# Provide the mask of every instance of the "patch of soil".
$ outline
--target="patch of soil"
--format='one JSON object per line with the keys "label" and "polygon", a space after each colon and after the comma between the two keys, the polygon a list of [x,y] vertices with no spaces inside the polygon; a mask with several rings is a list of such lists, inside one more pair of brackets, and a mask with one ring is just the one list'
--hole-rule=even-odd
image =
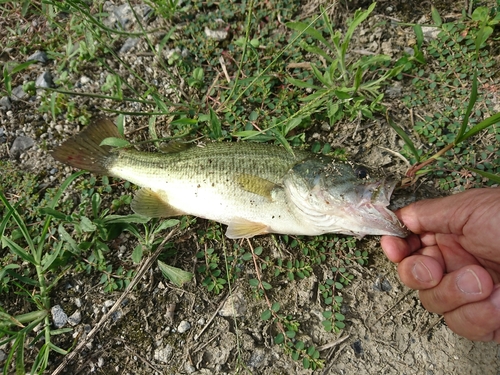
{"label": "patch of soil", "polygon": [[[167,284],[156,265],[147,270],[137,286],[126,295],[93,338],[85,338],[120,297],[121,293],[104,293],[96,275],[66,275],[52,295],[53,304],[60,304],[69,315],[78,309],[83,320],[75,328],[73,336],[62,336],[60,344],[65,348],[84,340],[85,345],[75,358],[64,364],[61,374],[222,374],[247,373],[267,375],[276,374],[312,374],[272,341],[278,330],[271,322],[260,320],[260,314],[268,307],[264,298],[257,298],[247,280],[256,276],[250,261],[241,272],[241,277],[219,295],[207,291],[201,280],[186,284],[182,289]],[[475,343],[453,334],[439,316],[428,312],[421,306],[417,293],[406,288],[397,277],[396,267],[383,256],[377,238],[366,238],[359,242],[360,247],[370,251],[369,267],[355,267],[352,272],[357,274],[351,285],[343,290],[346,329],[337,334],[325,332],[321,323],[324,307],[318,295],[318,283],[326,278],[327,268],[316,268],[312,276],[299,280],[277,282],[268,294],[270,299],[281,303],[281,311],[300,322],[300,340],[318,347],[325,365],[317,374],[500,374],[500,347],[492,343]],[[22,134],[31,135],[36,141],[36,146],[22,154],[16,165],[25,170],[39,172],[48,186],[59,183],[57,167],[46,151],[76,131],[79,127],[58,126],[47,116],[32,111],[40,97],[15,103],[12,109],[0,112],[0,125],[8,136],[0,150],[0,157],[5,158],[15,137]],[[335,147],[342,147],[365,163],[384,168],[392,173],[403,174],[407,166],[387,150],[401,149],[401,142],[395,133],[378,119],[371,122],[344,124],[334,132],[319,125],[309,134],[308,143],[318,139]],[[357,49],[385,49],[395,54],[413,38],[407,30],[389,22],[378,22],[391,17],[410,22],[429,14],[431,2],[381,1],[365,27],[378,37],[375,41],[362,33],[354,39]],[[196,235],[197,226],[193,224],[191,231],[175,237],[175,246],[182,249],[171,264],[190,271],[196,267],[196,253],[200,250]],[[414,200],[441,195],[431,184],[425,184],[414,192],[396,192],[393,204],[397,208]],[[146,79],[156,79],[167,86],[168,78],[150,68],[155,65],[145,56],[134,56],[133,67],[142,70]],[[281,250],[274,239],[267,237],[254,241],[264,247],[264,254],[272,257]],[[86,76],[100,84],[104,81],[103,73],[96,68],[90,68]],[[123,237],[124,249],[119,256],[129,258],[135,244]],[[225,250],[233,247],[231,240],[216,246],[222,259]],[[401,104],[396,97],[385,104],[397,111]],[[53,372],[64,358],[53,358],[49,367]],[[438,8],[457,7],[455,1],[437,3]],[[347,1],[348,8],[352,10],[366,2]],[[94,109],[88,98],[74,98]],[[409,114],[400,112],[401,121],[409,123]],[[35,69],[26,73],[26,80],[40,72]],[[135,129],[147,124],[144,119],[135,125]],[[203,227],[209,225],[200,219],[197,225]],[[122,105],[122,110],[140,110]],[[82,83],[82,91],[91,90]],[[408,85],[400,90],[412,90]]]}

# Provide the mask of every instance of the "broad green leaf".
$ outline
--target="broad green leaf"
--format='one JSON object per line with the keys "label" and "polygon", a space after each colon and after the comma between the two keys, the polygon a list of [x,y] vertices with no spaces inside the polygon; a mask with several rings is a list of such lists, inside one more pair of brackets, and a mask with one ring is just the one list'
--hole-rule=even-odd
{"label": "broad green leaf", "polygon": [[180,287],[187,282],[191,281],[193,274],[178,268],[170,266],[159,260],[158,261],[158,265],[163,275],[173,283],[179,287]]}
{"label": "broad green leaf", "polygon": [[143,253],[143,246],[140,244],[138,244],[134,249],[131,256],[133,262],[136,264],[140,263],[142,259]]}
{"label": "broad green leaf", "polygon": [[272,312],[268,309],[266,309],[266,310],[262,312],[261,316],[261,320],[265,321],[270,319],[272,315]]}
{"label": "broad green leaf", "polygon": [[434,24],[439,27],[439,26],[443,25],[441,24],[443,23],[438,11],[437,10],[434,6],[435,5],[431,5],[431,14]]}
{"label": "broad green leaf", "polygon": [[166,220],[163,220],[159,226],[154,229],[153,233],[158,233],[164,230],[172,227],[178,224],[179,222],[179,220],[175,219],[170,219]]}
{"label": "broad green leaf", "polygon": [[110,146],[120,148],[128,147],[131,145],[130,142],[122,138],[112,137],[108,137],[108,138],[103,139],[99,146]]}
{"label": "broad green leaf", "polygon": [[71,252],[75,255],[80,255],[81,251],[76,242],[69,234],[65,229],[61,223],[58,228],[58,232],[62,240],[68,244]]}

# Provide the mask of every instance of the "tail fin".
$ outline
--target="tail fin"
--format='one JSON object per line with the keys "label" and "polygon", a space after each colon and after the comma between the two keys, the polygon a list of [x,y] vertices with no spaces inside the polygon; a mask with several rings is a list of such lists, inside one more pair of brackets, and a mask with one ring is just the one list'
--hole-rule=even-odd
{"label": "tail fin", "polygon": [[105,117],[97,120],[84,128],[84,130],[66,141],[52,152],[52,157],[60,162],[76,168],[87,170],[94,173],[104,175],[110,175],[107,167],[113,154],[110,146],[100,146],[100,144],[105,138],[112,137],[123,138],[114,123]]}

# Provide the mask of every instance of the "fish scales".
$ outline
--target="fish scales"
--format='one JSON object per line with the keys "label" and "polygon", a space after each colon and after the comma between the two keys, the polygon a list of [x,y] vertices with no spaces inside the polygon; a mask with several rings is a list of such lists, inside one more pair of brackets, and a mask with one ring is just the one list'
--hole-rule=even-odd
{"label": "fish scales", "polygon": [[394,214],[387,207],[395,182],[373,174],[364,167],[354,163],[338,161],[328,157],[297,150],[292,154],[280,146],[247,142],[209,143],[202,147],[185,148],[179,145],[172,145],[167,153],[155,153],[141,152],[132,148],[116,149],[100,145],[104,139],[110,137],[121,137],[113,123],[107,119],[100,119],[54,150],[54,158],[69,165],[96,173],[125,179],[141,187],[132,201],[131,207],[138,214],[153,217],[165,217],[188,214],[228,224],[226,235],[231,238],[246,238],[267,233],[277,233],[297,235],[315,235],[332,232],[356,235],[360,237],[366,234],[385,234],[405,237],[408,233]]}

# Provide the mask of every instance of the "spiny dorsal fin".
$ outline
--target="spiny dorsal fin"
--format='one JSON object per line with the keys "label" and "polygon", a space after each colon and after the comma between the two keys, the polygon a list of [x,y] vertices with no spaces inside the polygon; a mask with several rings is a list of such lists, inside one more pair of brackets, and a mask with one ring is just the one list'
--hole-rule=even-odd
{"label": "spiny dorsal fin", "polygon": [[236,177],[238,183],[243,190],[257,194],[266,198],[272,201],[272,190],[278,186],[276,184],[268,180],[254,175],[248,174],[241,174]]}
{"label": "spiny dorsal fin", "polygon": [[193,145],[189,143],[176,141],[169,141],[171,142],[161,144],[159,147],[159,151],[163,152],[164,153],[175,153],[183,151],[192,147],[193,147]]}
{"label": "spiny dorsal fin", "polygon": [[60,162],[76,168],[87,170],[94,173],[105,175],[110,173],[107,168],[108,160],[113,155],[111,146],[100,146],[101,142],[107,137],[123,138],[114,123],[109,119],[105,118],[101,118],[86,126],[82,131],[66,141],[58,147],[52,153],[53,158]]}
{"label": "spiny dorsal fin", "polygon": [[263,223],[254,222],[241,218],[234,218],[229,224],[226,232],[226,236],[231,239],[246,238],[250,238],[257,235],[260,235],[269,233],[269,227]]}
{"label": "spiny dorsal fin", "polygon": [[162,217],[168,217],[184,215],[185,213],[171,206],[168,202],[168,197],[163,192],[155,192],[147,188],[141,188],[136,194],[131,203],[131,209],[136,213],[143,216],[155,218]]}

